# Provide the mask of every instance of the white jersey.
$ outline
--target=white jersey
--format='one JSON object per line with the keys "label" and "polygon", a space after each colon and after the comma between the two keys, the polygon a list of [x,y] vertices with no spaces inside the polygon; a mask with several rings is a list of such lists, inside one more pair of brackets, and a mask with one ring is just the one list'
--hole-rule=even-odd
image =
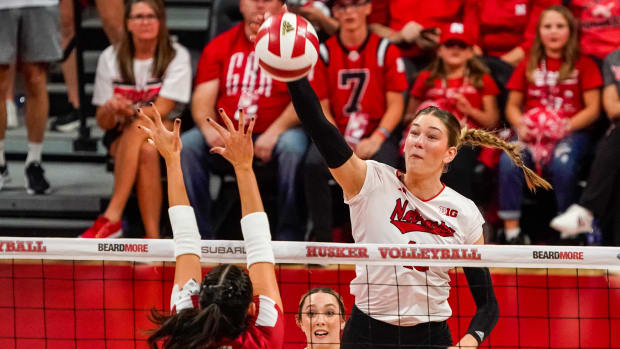
{"label": "white jersey", "polygon": [[[103,51],[98,60],[92,104],[100,107],[117,93],[137,104],[145,104],[155,100],[158,95],[183,104],[189,102],[191,95],[191,81],[192,77],[190,56],[186,48],[176,42],[172,44],[176,52],[175,56],[169,64],[161,79],[154,77],[152,71],[153,59],[138,60],[134,59],[134,70],[135,84],[123,84],[117,61],[116,51],[114,47],[110,46]],[[177,115],[173,112],[169,116],[173,117]]]}
{"label": "white jersey", "polygon": [[[373,161],[367,161],[367,171],[364,183],[360,192],[354,197],[345,201],[350,207],[353,237],[357,243],[432,244],[473,244],[481,237],[484,220],[476,205],[471,200],[446,187],[432,199],[422,200],[414,196],[398,178],[398,171],[390,166]],[[356,276],[350,284],[351,294],[355,295],[355,304],[361,311],[375,319],[396,325],[409,326],[431,321],[444,321],[452,315],[448,300],[450,288],[449,267],[381,266],[356,266]]]}

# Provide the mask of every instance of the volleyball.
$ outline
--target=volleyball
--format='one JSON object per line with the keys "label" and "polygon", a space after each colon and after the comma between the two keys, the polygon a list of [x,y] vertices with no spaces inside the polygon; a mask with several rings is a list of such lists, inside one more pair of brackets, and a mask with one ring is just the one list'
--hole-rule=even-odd
{"label": "volleyball", "polygon": [[269,18],[262,24],[257,33],[255,51],[259,66],[269,75],[277,80],[285,82],[299,79],[308,74],[318,59],[319,41],[314,28],[305,18],[291,13],[283,13]]}

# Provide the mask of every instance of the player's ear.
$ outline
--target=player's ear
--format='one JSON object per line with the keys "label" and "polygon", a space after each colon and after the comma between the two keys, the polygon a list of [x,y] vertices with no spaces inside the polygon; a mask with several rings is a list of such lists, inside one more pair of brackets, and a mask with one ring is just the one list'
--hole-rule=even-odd
{"label": "player's ear", "polygon": [[252,301],[249,306],[248,311],[248,315],[251,317],[255,317],[257,315],[256,304],[254,301]]}
{"label": "player's ear", "polygon": [[453,146],[448,148],[444,156],[443,162],[446,164],[450,163],[454,159],[457,154],[457,148]]}

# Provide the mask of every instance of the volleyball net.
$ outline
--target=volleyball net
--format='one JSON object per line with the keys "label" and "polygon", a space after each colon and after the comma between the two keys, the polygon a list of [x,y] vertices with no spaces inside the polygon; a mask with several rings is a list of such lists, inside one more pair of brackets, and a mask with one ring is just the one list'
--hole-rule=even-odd
{"label": "volleyball net", "polygon": [[[273,241],[273,246],[285,316],[285,348],[304,348],[306,343],[303,332],[296,326],[295,317],[301,296],[311,288],[327,286],[340,293],[349,313],[354,301],[348,286],[355,275],[355,265],[406,267],[413,265],[423,267],[451,267],[450,298],[452,315],[448,321],[455,343],[465,334],[476,309],[467,281],[461,267],[489,266],[500,310],[500,318],[495,328],[480,347],[487,348],[620,348],[620,248],[558,246],[432,245],[351,244]],[[146,348],[147,331],[154,328],[147,316],[151,309],[168,310],[174,272],[174,245],[172,240],[24,238],[1,237],[0,242],[0,348]],[[202,241],[203,273],[219,263],[246,263],[243,241]]]}

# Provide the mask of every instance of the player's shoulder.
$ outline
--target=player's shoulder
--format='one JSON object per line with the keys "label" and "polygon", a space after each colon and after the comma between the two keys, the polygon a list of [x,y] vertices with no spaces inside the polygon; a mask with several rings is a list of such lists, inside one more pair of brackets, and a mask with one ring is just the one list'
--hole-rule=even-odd
{"label": "player's shoulder", "polygon": [[384,181],[391,182],[398,181],[399,170],[389,165],[373,160],[366,160],[367,167],[367,171],[371,171],[377,176]]}
{"label": "player's shoulder", "polygon": [[182,59],[182,60],[189,59],[190,55],[188,49],[184,46],[177,42],[172,42],[172,46],[175,52],[175,58]]}
{"label": "player's shoulder", "polygon": [[331,53],[336,51],[340,48],[337,35],[334,35],[327,40],[319,45],[319,55],[324,64],[327,66],[330,64],[331,58]]}
{"label": "player's shoulder", "polygon": [[478,214],[479,210],[476,204],[470,199],[459,193],[450,187],[446,186],[442,193],[442,198],[444,202],[450,202],[458,211],[459,209],[459,214],[463,214],[467,216],[473,216]]}
{"label": "player's shoulder", "polygon": [[373,49],[373,50],[376,55],[376,59],[378,66],[383,67],[390,62],[387,60],[398,58],[400,58],[400,50],[386,38],[381,37],[376,34],[371,32],[368,39],[368,46]]}
{"label": "player's shoulder", "polygon": [[116,59],[117,51],[115,47],[116,46],[110,45],[102,51],[101,56],[100,54],[100,59],[106,61],[115,61]]}

